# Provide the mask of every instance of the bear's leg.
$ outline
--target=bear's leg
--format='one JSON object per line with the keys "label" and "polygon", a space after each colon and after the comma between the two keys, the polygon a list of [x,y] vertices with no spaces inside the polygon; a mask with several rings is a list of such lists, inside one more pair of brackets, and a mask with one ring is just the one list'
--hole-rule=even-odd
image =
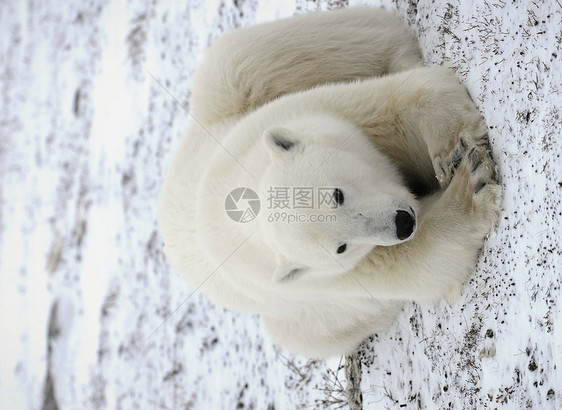
{"label": "bear's leg", "polygon": [[285,98],[287,105],[297,104],[301,107],[314,107],[310,110],[319,110],[351,120],[371,139],[378,149],[393,160],[407,180],[417,180],[428,188],[445,188],[451,179],[453,169],[464,152],[476,146],[484,149],[487,145],[487,128],[477,108],[471,99],[465,87],[461,85],[455,73],[447,67],[440,66],[415,69],[380,78],[349,84],[330,85]]}
{"label": "bear's leg", "polygon": [[322,359],[333,356],[350,353],[366,338],[378,330],[387,328],[396,319],[402,308],[403,302],[391,301],[381,301],[376,304],[376,309],[370,309],[368,313],[359,311],[336,298],[330,304],[301,304],[300,309],[290,312],[279,312],[279,316],[262,316],[266,330],[273,342],[291,351],[316,359]]}
{"label": "bear's leg", "polygon": [[493,165],[487,152],[483,149],[476,147],[465,153],[457,167],[450,184],[444,192],[427,199],[430,204],[419,216],[418,228],[412,240],[390,247],[376,247],[350,274],[354,280],[345,280],[338,284],[338,292],[351,293],[358,297],[370,296],[376,299],[401,299],[421,302],[434,301],[442,297],[452,300],[459,295],[462,285],[474,269],[479,251],[483,244],[485,237],[493,227],[499,215],[499,187],[493,180]]}
{"label": "bear's leg", "polygon": [[245,113],[283,95],[334,82],[347,82],[406,70],[423,65],[416,36],[394,15],[384,10],[366,7],[359,7],[326,12],[309,13],[269,23],[238,29],[219,38],[207,52],[195,75],[192,90],[193,115],[202,123],[209,124],[219,120]]}

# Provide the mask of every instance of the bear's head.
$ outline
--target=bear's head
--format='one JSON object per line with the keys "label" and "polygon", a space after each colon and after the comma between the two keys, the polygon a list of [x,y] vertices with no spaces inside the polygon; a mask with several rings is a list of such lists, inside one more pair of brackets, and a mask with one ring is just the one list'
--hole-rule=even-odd
{"label": "bear's head", "polygon": [[398,171],[388,158],[379,152],[368,138],[360,129],[350,122],[329,117],[317,117],[296,121],[267,129],[263,138],[270,156],[270,163],[260,181],[261,198],[267,198],[266,211],[260,220],[263,233],[268,243],[277,255],[277,265],[272,279],[277,282],[288,282],[304,277],[323,277],[345,273],[350,270],[375,246],[392,246],[411,239],[415,233],[417,202],[404,185]]}

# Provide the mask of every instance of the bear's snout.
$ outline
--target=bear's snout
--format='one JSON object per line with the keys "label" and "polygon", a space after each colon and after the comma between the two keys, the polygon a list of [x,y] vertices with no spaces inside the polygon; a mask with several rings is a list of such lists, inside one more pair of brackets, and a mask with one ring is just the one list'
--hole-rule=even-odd
{"label": "bear's snout", "polygon": [[396,232],[398,239],[403,240],[409,238],[412,234],[414,230],[415,226],[415,219],[413,210],[410,207],[411,213],[406,211],[400,210],[397,211],[395,219],[396,228]]}

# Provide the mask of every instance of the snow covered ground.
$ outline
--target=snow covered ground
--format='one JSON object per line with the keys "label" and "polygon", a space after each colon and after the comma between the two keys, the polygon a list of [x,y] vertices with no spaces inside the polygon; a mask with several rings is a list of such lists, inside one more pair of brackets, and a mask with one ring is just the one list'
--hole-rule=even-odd
{"label": "snow covered ground", "polygon": [[[343,372],[340,359],[324,362],[310,361],[273,348],[257,318],[216,308],[177,276],[164,258],[155,222],[155,206],[165,169],[189,119],[189,92],[193,70],[210,41],[231,28],[314,10],[348,5],[346,1],[270,1],[245,0],[193,2],[100,1],[26,2],[14,0],[0,4],[0,327],[0,409],[165,409],[265,409],[332,408],[345,405]],[[372,1],[367,3],[392,8],[418,33],[428,65],[452,61],[486,119],[504,193],[502,221],[483,251],[475,273],[458,304],[424,307],[408,304],[394,326],[365,343],[361,349],[364,408],[459,408],[552,409],[562,407],[562,337],[560,305],[562,261],[562,124],[562,5],[559,0],[524,2],[495,0],[458,4],[445,1]]]}

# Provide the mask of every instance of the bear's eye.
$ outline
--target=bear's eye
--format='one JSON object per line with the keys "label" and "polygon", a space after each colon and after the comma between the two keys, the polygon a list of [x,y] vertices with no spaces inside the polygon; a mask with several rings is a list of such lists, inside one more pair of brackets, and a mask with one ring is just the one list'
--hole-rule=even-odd
{"label": "bear's eye", "polygon": [[338,188],[335,188],[333,195],[334,199],[338,205],[343,205],[344,201],[344,195],[342,191]]}
{"label": "bear's eye", "polygon": [[343,244],[337,248],[337,253],[340,254],[344,252],[345,252],[345,251],[347,247],[347,245],[345,244]]}

